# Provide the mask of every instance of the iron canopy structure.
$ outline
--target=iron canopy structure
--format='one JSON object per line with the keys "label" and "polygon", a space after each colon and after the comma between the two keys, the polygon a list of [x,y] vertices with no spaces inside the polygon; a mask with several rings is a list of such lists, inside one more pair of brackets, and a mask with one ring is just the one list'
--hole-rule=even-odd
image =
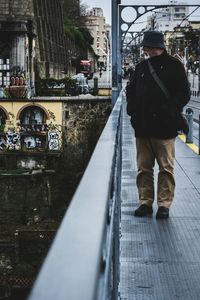
{"label": "iron canopy structure", "polygon": [[[122,51],[125,38],[128,33],[134,38],[134,34],[137,32],[138,35],[144,31],[139,32],[134,30],[134,26],[136,23],[136,21],[146,14],[153,12],[155,12],[160,9],[164,8],[177,7],[195,7],[198,9],[200,6],[196,4],[181,4],[149,5],[122,5],[120,0],[112,0],[112,105],[114,105],[116,101],[117,97],[122,86]],[[187,17],[182,20],[187,20],[188,16]],[[200,79],[200,70],[199,72],[199,81]]]}

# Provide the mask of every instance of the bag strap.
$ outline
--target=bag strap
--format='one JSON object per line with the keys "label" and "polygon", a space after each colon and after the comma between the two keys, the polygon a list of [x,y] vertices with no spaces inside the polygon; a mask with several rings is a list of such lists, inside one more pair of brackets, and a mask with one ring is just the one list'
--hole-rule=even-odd
{"label": "bag strap", "polygon": [[167,99],[170,99],[170,95],[167,89],[163,83],[158,76],[149,60],[148,61],[148,66],[150,71],[150,75],[151,74],[155,81],[158,85],[165,95]]}

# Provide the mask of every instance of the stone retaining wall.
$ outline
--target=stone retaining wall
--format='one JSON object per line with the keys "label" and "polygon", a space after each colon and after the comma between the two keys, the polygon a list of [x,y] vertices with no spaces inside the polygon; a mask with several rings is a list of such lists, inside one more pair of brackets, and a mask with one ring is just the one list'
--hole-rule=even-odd
{"label": "stone retaining wall", "polygon": [[[0,156],[1,173],[0,177],[1,185],[0,189],[1,223],[21,225],[25,225],[29,222],[34,222],[34,214],[36,210],[39,217],[37,222],[41,222],[47,218],[61,218],[66,209],[89,160],[99,137],[110,113],[111,107],[110,101],[108,99],[96,101],[63,101],[63,122],[62,126],[63,132],[63,152],[54,154],[42,153],[22,153],[14,152],[6,154]],[[26,172],[16,173],[16,168],[25,164],[21,162],[26,162],[26,165],[33,166],[33,168],[29,167]],[[2,175],[7,169],[7,174]],[[38,163],[28,163],[35,161]]]}

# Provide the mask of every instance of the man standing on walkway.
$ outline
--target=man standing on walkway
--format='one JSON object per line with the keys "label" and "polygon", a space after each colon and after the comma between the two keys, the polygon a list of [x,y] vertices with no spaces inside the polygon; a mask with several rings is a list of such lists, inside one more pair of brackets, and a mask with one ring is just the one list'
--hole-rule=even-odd
{"label": "man standing on walkway", "polygon": [[183,64],[178,60],[167,53],[165,49],[163,33],[156,31],[148,31],[144,33],[144,38],[142,43],[144,54],[149,57],[138,64],[127,88],[127,112],[131,117],[131,123],[135,131],[137,155],[137,163],[138,171],[136,180],[139,194],[140,206],[135,211],[135,216],[141,217],[151,215],[153,211],[152,207],[154,199],[154,168],[155,160],[157,161],[159,168],[157,192],[157,196],[158,210],[156,216],[157,219],[165,219],[169,217],[169,209],[173,200],[175,187],[174,170],[175,148],[175,139],[179,131],[178,116],[184,106],[189,102],[190,96],[190,92],[189,85]]}

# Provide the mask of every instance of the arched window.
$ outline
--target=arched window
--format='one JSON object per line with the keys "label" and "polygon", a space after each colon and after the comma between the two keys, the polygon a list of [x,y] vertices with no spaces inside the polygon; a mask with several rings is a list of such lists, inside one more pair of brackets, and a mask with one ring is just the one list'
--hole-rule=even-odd
{"label": "arched window", "polygon": [[48,127],[46,123],[46,121],[48,117],[46,111],[41,108],[42,107],[36,106],[29,106],[27,107],[26,107],[20,112],[19,117],[21,130],[20,131],[22,149],[25,149],[30,151],[33,150],[44,150],[47,146],[47,135]]}
{"label": "arched window", "polygon": [[24,109],[21,114],[20,118],[20,122],[21,124],[30,125],[39,124],[37,125],[45,124],[46,122],[46,115],[44,111],[40,108],[35,106],[31,106],[29,107]]}
{"label": "arched window", "polygon": [[47,116],[45,112],[42,108],[35,106],[31,106],[24,108],[24,109],[19,116],[21,128],[21,131],[47,131],[47,126],[46,124]]}

